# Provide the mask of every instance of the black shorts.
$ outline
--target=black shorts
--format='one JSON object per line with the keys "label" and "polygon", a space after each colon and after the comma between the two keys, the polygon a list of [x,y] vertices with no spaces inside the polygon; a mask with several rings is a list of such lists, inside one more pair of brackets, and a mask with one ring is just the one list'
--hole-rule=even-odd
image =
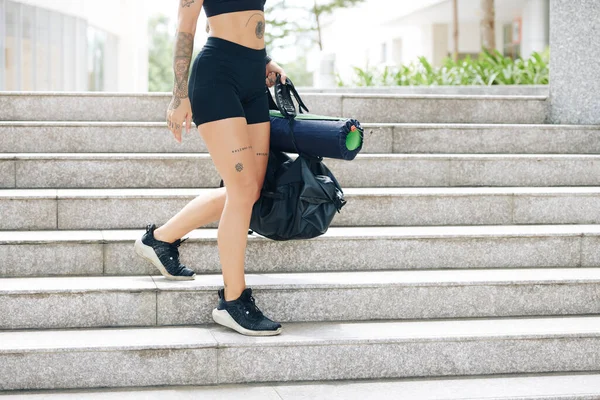
{"label": "black shorts", "polygon": [[265,81],[266,76],[265,49],[258,50],[243,46],[236,43],[215,37],[209,37],[205,45],[193,62],[188,87],[192,111],[192,118],[195,124],[199,125],[208,122],[235,117],[245,117],[248,125],[270,121],[267,96],[268,90]]}

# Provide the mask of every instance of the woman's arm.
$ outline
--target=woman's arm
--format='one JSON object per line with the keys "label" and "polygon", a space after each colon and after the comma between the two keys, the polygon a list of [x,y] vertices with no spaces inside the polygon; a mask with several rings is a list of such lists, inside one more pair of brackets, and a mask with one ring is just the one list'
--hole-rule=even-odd
{"label": "woman's arm", "polygon": [[188,80],[193,48],[194,37],[196,30],[197,21],[203,4],[203,0],[178,0],[179,7],[177,32],[175,40],[173,69],[174,67],[174,81],[173,96],[167,111],[167,123],[169,128],[178,142],[181,142],[181,132],[184,121],[186,124],[186,129],[188,133],[190,132],[192,112],[188,94]]}
{"label": "woman's arm", "polygon": [[174,80],[173,99],[169,109],[177,109],[181,103],[181,99],[188,98],[188,79],[193,49],[193,45],[197,22],[200,13],[202,8],[203,0],[179,0],[178,23],[174,49],[174,61],[173,66],[175,75]]}

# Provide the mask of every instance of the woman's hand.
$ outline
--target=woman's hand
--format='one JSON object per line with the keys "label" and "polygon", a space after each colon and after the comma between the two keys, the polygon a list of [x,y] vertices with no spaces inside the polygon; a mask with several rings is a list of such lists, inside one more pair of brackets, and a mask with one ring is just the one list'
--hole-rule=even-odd
{"label": "woman's hand", "polygon": [[181,135],[184,121],[186,122],[186,130],[189,135],[190,130],[192,113],[189,97],[181,98],[176,95],[174,95],[169,106],[167,113],[167,124],[169,129],[173,134],[177,142],[181,143],[182,139]]}
{"label": "woman's hand", "polygon": [[287,76],[284,70],[274,61],[270,61],[266,66],[266,85],[270,88],[274,86],[276,82],[276,75],[278,72],[281,76],[281,82],[285,84]]}

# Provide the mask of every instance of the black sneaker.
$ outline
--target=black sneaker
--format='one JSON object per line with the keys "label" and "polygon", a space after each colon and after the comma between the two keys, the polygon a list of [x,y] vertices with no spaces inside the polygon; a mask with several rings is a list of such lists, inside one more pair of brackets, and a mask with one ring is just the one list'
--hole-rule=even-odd
{"label": "black sneaker", "polygon": [[224,289],[219,289],[218,294],[219,298],[218,305],[212,312],[213,320],[219,324],[230,328],[244,335],[255,336],[271,336],[280,334],[282,330],[281,325],[264,316],[260,310],[256,305],[250,288],[246,288],[238,299],[230,301],[225,301],[224,293]]}
{"label": "black sneaker", "polygon": [[134,246],[136,253],[156,266],[165,278],[171,280],[191,280],[195,279],[195,272],[184,265],[180,263],[178,247],[187,239],[182,240],[180,239],[172,243],[165,242],[155,239],[153,233],[156,228],[155,224],[147,225],[146,232],[141,239],[137,239]]}

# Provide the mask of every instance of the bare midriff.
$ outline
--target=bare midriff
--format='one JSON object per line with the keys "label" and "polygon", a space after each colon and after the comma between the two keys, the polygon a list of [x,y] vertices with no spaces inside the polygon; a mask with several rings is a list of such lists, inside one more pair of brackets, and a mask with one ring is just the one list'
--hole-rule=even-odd
{"label": "bare midriff", "polygon": [[243,46],[259,50],[265,48],[265,41],[264,37],[265,29],[265,24],[264,13],[259,10],[251,10],[249,11],[242,11],[216,15],[208,19],[210,30],[209,36],[213,36],[233,42]]}

